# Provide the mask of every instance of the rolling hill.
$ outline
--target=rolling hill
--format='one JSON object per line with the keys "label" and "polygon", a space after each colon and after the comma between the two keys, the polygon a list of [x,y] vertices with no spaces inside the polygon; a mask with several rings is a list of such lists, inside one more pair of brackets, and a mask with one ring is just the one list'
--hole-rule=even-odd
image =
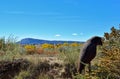
{"label": "rolling hill", "polygon": [[16,43],[18,43],[23,45],[30,44],[42,44],[46,43],[51,44],[57,44],[70,43],[74,43],[75,42],[79,43],[83,43],[85,42],[75,41],[63,41],[51,40],[53,41],[49,40],[45,40],[39,39],[29,38],[25,38],[23,39]]}

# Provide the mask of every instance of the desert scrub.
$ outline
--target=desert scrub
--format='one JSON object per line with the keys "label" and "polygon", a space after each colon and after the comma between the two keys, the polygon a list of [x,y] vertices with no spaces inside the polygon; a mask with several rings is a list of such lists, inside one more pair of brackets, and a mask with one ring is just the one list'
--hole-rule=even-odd
{"label": "desert scrub", "polygon": [[45,74],[40,74],[38,78],[39,79],[54,79],[54,78],[49,76]]}
{"label": "desert scrub", "polygon": [[112,26],[111,31],[110,33],[105,33],[104,35],[105,39],[102,49],[103,47],[102,51],[103,50],[101,54],[101,57],[99,57],[100,64],[99,62],[98,67],[99,68],[97,72],[97,75],[102,79],[107,79],[105,78],[112,79],[119,79],[120,77],[120,29],[116,29],[113,27]]}
{"label": "desert scrub", "polygon": [[0,60],[11,60],[16,58],[20,58],[18,57],[22,56],[20,55],[24,53],[24,50],[21,49],[23,49],[20,45],[16,43],[16,38],[15,38],[11,36],[6,39],[4,38],[0,38]]}
{"label": "desert scrub", "polygon": [[[96,76],[89,76],[89,74],[84,75],[80,74],[78,74],[72,78],[75,79],[102,79]],[[107,78],[106,77],[106,79],[107,79]]]}
{"label": "desert scrub", "polygon": [[5,37],[1,38],[0,39],[0,50],[1,50],[5,51],[6,49],[5,41]]}
{"label": "desert scrub", "polygon": [[27,78],[30,74],[30,72],[28,71],[21,71],[18,76],[17,74],[14,78],[15,79],[27,79]]}
{"label": "desert scrub", "polygon": [[45,43],[46,44],[42,44],[41,46],[43,49],[48,48],[54,48],[54,45],[53,44],[49,44]]}
{"label": "desert scrub", "polygon": [[59,50],[63,50],[59,53],[59,58],[63,60],[65,64],[69,64],[67,63],[74,65],[75,67],[78,60],[80,51],[80,47],[79,46],[75,47],[69,46],[65,46],[63,47]]}
{"label": "desert scrub", "polygon": [[27,54],[35,54],[36,52],[36,46],[34,45],[25,45],[25,47],[24,47],[26,51]]}
{"label": "desert scrub", "polygon": [[75,47],[77,47],[81,44],[75,43],[71,43],[70,46]]}
{"label": "desert scrub", "polygon": [[36,53],[39,54],[43,54],[44,53],[44,49],[40,47],[36,48]]}

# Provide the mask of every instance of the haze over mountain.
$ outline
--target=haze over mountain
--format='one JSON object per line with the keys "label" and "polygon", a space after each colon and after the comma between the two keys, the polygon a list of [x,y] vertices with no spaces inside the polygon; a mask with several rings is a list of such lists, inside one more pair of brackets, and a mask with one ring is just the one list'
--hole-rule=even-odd
{"label": "haze over mountain", "polygon": [[32,38],[25,38],[21,40],[17,43],[24,45],[27,44],[42,44],[46,43],[51,44],[57,44],[70,43],[74,43],[75,42],[79,43],[83,43],[85,42],[75,41],[63,41],[51,40],[45,40]]}

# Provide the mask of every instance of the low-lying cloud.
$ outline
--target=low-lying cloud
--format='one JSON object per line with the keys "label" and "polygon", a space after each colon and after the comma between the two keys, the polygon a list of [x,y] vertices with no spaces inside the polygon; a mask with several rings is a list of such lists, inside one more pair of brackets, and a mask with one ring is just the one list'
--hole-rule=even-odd
{"label": "low-lying cloud", "polygon": [[62,36],[59,34],[54,35],[57,37],[58,37]]}
{"label": "low-lying cloud", "polygon": [[76,33],[71,34],[74,36],[75,36],[79,35]]}

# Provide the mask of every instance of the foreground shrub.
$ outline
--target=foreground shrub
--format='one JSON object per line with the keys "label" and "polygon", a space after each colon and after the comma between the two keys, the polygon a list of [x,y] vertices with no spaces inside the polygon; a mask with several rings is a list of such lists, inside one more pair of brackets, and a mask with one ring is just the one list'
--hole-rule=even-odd
{"label": "foreground shrub", "polygon": [[7,39],[3,38],[0,38],[0,60],[10,60],[20,57],[22,53],[23,55],[24,51],[25,50],[21,50],[23,49],[20,45],[16,43],[16,38],[15,38],[12,36],[8,37]]}
{"label": "foreground shrub", "polygon": [[100,63],[98,65],[99,69],[98,72],[98,76],[103,79],[107,79],[105,78],[112,79],[119,79],[120,77],[120,29],[116,29],[113,27],[112,26],[111,31],[110,33],[105,33],[104,38],[105,36],[105,39],[103,47],[103,52],[101,53],[101,57],[99,57]]}
{"label": "foreground shrub", "polygon": [[28,71],[22,71],[18,74],[20,75],[15,76],[14,79],[27,79],[27,76],[31,75],[30,74],[30,72]]}

